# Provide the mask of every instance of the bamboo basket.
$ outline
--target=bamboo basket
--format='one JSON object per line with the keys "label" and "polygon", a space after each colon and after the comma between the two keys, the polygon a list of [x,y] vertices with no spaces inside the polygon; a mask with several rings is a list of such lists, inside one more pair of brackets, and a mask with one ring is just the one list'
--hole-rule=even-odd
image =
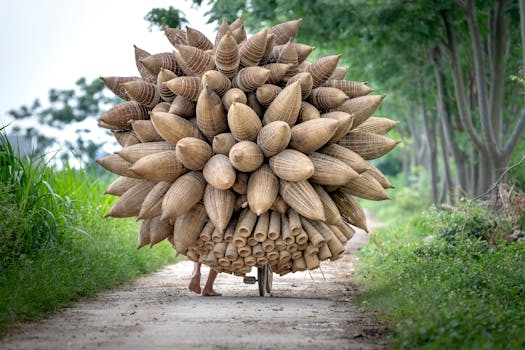
{"label": "bamboo basket", "polygon": [[185,254],[190,260],[207,264],[216,271],[244,275],[254,266],[270,265],[280,275],[319,268],[320,262],[341,257],[345,244],[356,233],[350,225],[367,230],[365,213],[353,196],[371,200],[389,199],[386,189],[393,187],[387,177],[367,161],[382,156],[393,149],[398,142],[385,136],[397,123],[389,118],[373,116],[385,96],[371,94],[373,89],[364,83],[344,79],[348,68],[338,66],[341,55],[330,55],[314,60],[307,59],[315,47],[293,41],[302,20],[282,23],[249,36],[240,18],[231,24],[223,21],[213,41],[196,28],[177,29],[165,27],[165,34],[176,51],[151,54],[135,46],[135,60],[139,76],[102,77],[109,89],[126,101],[102,114],[98,124],[112,132],[122,149],[96,162],[120,177],[109,186],[105,193],[119,197],[107,216],[120,217],[137,216],[142,222],[138,236],[138,248],[168,240],[179,254]]}

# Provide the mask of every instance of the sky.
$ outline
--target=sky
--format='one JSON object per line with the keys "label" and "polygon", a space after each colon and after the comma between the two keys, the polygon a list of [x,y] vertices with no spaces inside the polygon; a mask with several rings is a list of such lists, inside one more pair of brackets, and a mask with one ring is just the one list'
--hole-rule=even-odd
{"label": "sky", "polygon": [[[135,64],[133,44],[151,53],[172,51],[173,47],[166,38],[163,33],[155,28],[150,32],[144,17],[152,8],[176,7],[183,11],[191,26],[201,31],[211,39],[214,38],[215,25],[206,24],[205,9],[191,9],[191,1],[139,0],[1,0],[0,5],[0,43],[3,53],[0,57],[0,125],[5,125],[10,120],[5,112],[25,104],[30,105],[36,97],[45,101],[49,88],[66,89],[73,88],[78,78],[85,76],[89,81],[100,76],[125,76],[138,75]],[[93,120],[88,127],[95,125]]]}

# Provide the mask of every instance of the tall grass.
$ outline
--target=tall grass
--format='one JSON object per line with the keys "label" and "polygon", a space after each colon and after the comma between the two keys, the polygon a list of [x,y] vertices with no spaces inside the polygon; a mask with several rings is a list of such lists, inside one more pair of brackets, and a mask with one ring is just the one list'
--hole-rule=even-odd
{"label": "tall grass", "polygon": [[65,166],[61,171],[50,167],[43,157],[22,159],[12,147],[4,133],[0,133],[0,332],[19,320],[44,315],[83,296],[93,295],[97,291],[111,287],[175,261],[174,252],[169,243],[164,242],[151,249],[136,250],[138,225],[133,219],[102,219],[116,199],[101,195],[110,182],[106,179],[98,177],[92,169],[80,170]]}
{"label": "tall grass", "polygon": [[25,160],[20,157],[10,144],[5,133],[1,132],[0,137],[0,204],[0,270],[4,269],[21,257],[37,254],[43,248],[59,241],[66,223],[66,217],[70,211],[66,201],[52,189],[48,181],[48,168],[43,157],[29,157]]}

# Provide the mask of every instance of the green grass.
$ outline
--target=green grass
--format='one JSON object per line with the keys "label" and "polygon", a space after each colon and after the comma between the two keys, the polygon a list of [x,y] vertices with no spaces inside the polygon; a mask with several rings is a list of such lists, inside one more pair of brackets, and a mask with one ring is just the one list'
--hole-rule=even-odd
{"label": "green grass", "polygon": [[[391,216],[390,227],[375,231],[371,242],[361,253],[358,278],[365,288],[358,301],[363,305],[380,312],[384,321],[392,326],[391,347],[398,349],[525,349],[525,243],[504,243],[497,231],[506,224],[494,225],[495,219],[486,209],[474,204],[456,213],[433,210],[407,215],[407,211],[399,210],[402,215]],[[395,209],[385,210],[392,215]]]}
{"label": "green grass", "polygon": [[43,316],[82,297],[94,295],[95,292],[115,286],[143,274],[151,272],[168,263],[176,261],[174,251],[168,242],[164,242],[151,249],[136,250],[139,224],[132,219],[102,219],[115,199],[102,194],[110,182],[108,177],[101,177],[92,170],[77,170],[66,167],[60,171],[49,167],[42,158],[20,159],[3,134],[0,135],[0,333],[19,320]]}

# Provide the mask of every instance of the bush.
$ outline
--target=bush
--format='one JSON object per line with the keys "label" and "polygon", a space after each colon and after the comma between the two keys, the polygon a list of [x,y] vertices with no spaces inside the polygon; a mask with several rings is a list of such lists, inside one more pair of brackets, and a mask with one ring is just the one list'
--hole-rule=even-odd
{"label": "bush", "polygon": [[456,211],[440,211],[433,209],[425,213],[414,215],[402,225],[380,230],[373,237],[372,242],[360,254],[361,258],[358,270],[358,280],[365,285],[359,300],[363,305],[380,311],[384,320],[392,325],[394,330],[391,340],[392,347],[402,349],[521,349],[525,347],[525,297],[525,244],[501,240],[500,228],[506,229],[506,223],[491,215],[486,207],[471,204]]}
{"label": "bush", "polygon": [[429,222],[435,227],[437,233],[443,238],[450,243],[463,239],[470,238],[483,240],[495,245],[504,238],[504,232],[510,230],[510,226],[505,218],[498,218],[488,207],[472,202],[464,202],[457,207],[450,210],[431,210],[427,217]]}

